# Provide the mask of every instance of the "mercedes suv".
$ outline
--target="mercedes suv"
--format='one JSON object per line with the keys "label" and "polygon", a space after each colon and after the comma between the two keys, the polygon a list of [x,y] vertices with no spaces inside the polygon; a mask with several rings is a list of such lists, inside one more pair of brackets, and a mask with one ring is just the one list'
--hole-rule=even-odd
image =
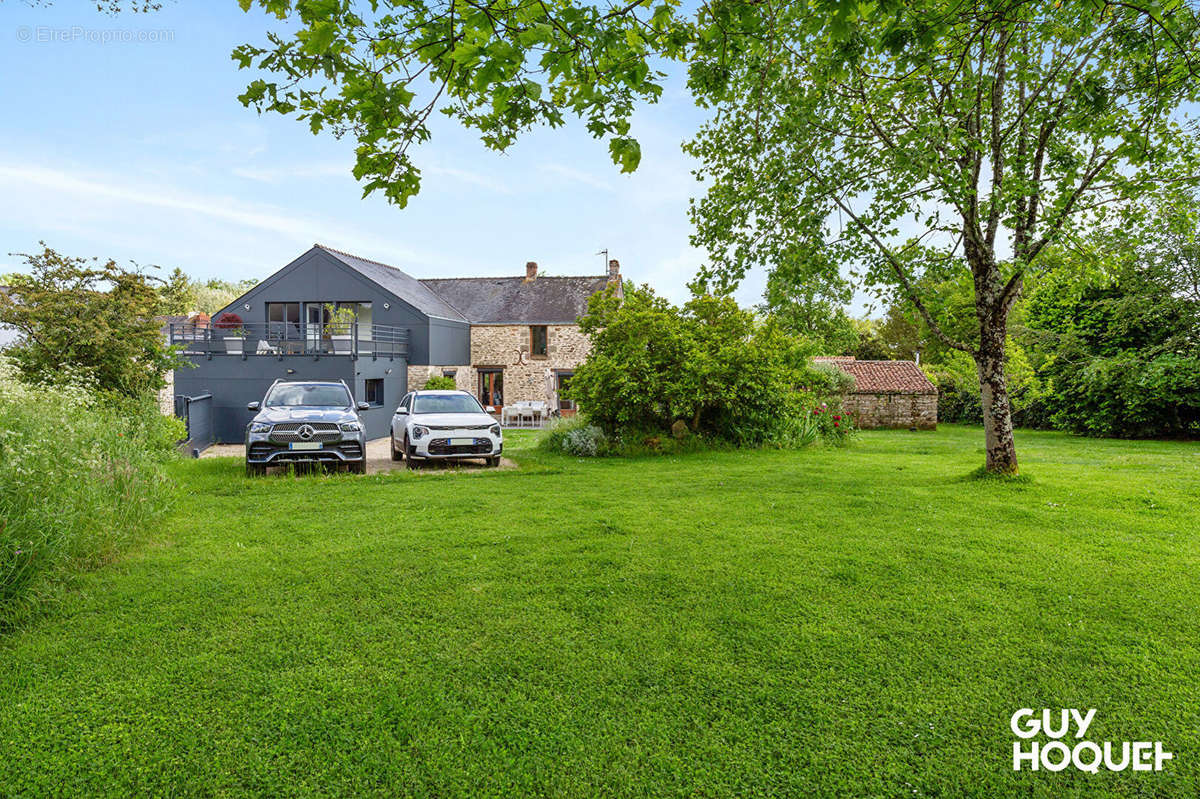
{"label": "mercedes suv", "polygon": [[355,403],[345,382],[288,381],[278,380],[271,385],[262,401],[249,403],[247,409],[257,413],[247,426],[245,441],[247,476],[265,474],[267,467],[289,463],[318,463],[340,467],[344,465],[352,472],[363,474],[366,470],[366,439],[364,425],[357,412],[370,406],[363,402]]}
{"label": "mercedes suv", "polygon": [[393,417],[391,425],[391,456],[393,461],[405,460],[409,468],[414,468],[418,460],[442,459],[484,458],[488,466],[499,466],[503,444],[501,427],[484,409],[472,395],[464,391],[446,390],[422,390],[409,393],[402,400]]}

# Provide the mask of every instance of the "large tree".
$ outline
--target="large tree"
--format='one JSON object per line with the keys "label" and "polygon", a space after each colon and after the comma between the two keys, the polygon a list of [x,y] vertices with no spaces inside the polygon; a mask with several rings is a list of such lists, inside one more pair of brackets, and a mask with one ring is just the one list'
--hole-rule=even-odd
{"label": "large tree", "polygon": [[[899,292],[947,347],[970,354],[977,366],[983,401],[987,470],[1015,474],[1017,465],[1005,368],[1008,315],[1047,246],[1114,219],[1133,220],[1147,194],[1196,178],[1196,129],[1180,115],[1180,105],[1197,98],[1197,19],[1185,3],[1137,4],[1096,1],[1046,3],[925,0],[864,9],[850,37],[812,36],[808,7],[790,4],[767,10],[747,28],[730,27],[724,52],[693,68],[693,87],[719,109],[715,120],[689,145],[712,184],[694,211],[698,242],[711,252],[711,277],[733,284],[752,266],[832,260],[857,266],[864,281]],[[968,339],[951,337],[921,291],[963,272],[973,285],[976,330]],[[830,278],[814,269],[813,280]]]}
{"label": "large tree", "polygon": [[[564,0],[243,0],[291,21],[291,32],[236,49],[235,60],[270,74],[251,83],[241,100],[259,110],[299,116],[316,132],[328,130],[357,140],[356,179],[401,206],[419,190],[420,173],[408,149],[430,137],[429,116],[439,111],[480,132],[485,145],[502,150],[533,124],[559,125],[569,113],[581,118],[625,170],[635,169],[641,154],[629,124],[634,106],[659,97],[667,59],[686,60],[696,99],[717,108],[716,118],[690,146],[711,186],[695,209],[696,239],[713,257],[701,280],[728,289],[753,266],[812,269],[802,277],[815,284],[835,284],[842,264],[854,264],[861,281],[899,291],[947,346],[969,353],[977,364],[986,413],[987,468],[1005,474],[1018,470],[1004,368],[1006,317],[1045,247],[1099,221],[1109,209],[1129,211],[1141,196],[1163,184],[1194,179],[1193,133],[1176,115],[1181,104],[1198,96],[1196,14],[1183,0],[1008,2],[1001,0],[808,0],[712,0],[689,12],[673,0],[594,4]],[[948,336],[921,296],[919,285],[939,285],[957,269],[968,270],[974,290],[978,332],[966,341]]]}
{"label": "large tree", "polygon": [[125,269],[114,262],[65,256],[46,246],[41,253],[24,255],[29,272],[11,275],[9,293],[0,295],[0,322],[18,330],[19,340],[4,351],[27,381],[53,383],[83,378],[103,390],[138,396],[163,387],[165,373],[176,365],[177,356],[166,343],[155,315],[159,308],[158,282],[135,269]]}

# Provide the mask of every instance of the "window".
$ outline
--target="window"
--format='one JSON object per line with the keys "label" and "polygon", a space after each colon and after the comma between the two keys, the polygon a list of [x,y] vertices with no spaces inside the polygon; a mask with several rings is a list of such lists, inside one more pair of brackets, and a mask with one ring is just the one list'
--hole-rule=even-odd
{"label": "window", "polygon": [[556,389],[559,411],[568,410],[572,411],[576,409],[576,405],[573,399],[564,397],[573,376],[573,372],[565,371],[556,371],[555,376]]}
{"label": "window", "polygon": [[447,378],[456,379],[457,369],[442,369],[442,376]]}
{"label": "window", "polygon": [[362,302],[358,303],[351,303],[345,304],[354,308],[357,322],[357,335],[360,342],[365,341],[371,341],[373,334],[373,307],[371,302]]}
{"label": "window", "polygon": [[399,406],[401,408],[408,409],[410,405],[412,397],[411,393],[405,395],[401,402]]}
{"label": "window", "polygon": [[544,325],[536,325],[530,327],[531,344],[530,349],[531,357],[538,358],[544,358],[548,356],[548,328]]}
{"label": "window", "polygon": [[266,304],[269,336],[273,340],[286,339],[296,340],[300,338],[300,302],[273,302]]}
{"label": "window", "polygon": [[265,405],[269,407],[352,407],[350,395],[343,385],[312,383],[280,383],[273,387],[266,398]]}
{"label": "window", "polygon": [[467,394],[451,393],[443,394],[424,394],[416,397],[413,404],[413,414],[477,414],[483,411],[476,399]]}
{"label": "window", "polygon": [[503,405],[503,368],[479,368],[479,400],[483,406],[494,406],[498,407]]}
{"label": "window", "polygon": [[380,378],[364,380],[364,401],[375,408],[384,405],[384,380]]}

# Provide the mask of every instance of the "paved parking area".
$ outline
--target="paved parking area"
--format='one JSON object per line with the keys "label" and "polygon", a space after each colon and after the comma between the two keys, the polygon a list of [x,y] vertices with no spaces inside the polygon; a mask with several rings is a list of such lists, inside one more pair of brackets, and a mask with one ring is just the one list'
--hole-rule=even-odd
{"label": "paved parking area", "polygon": [[[367,473],[383,473],[406,469],[405,462],[392,462],[389,454],[390,440],[387,436],[367,442]],[[480,458],[462,461],[437,461],[421,462],[419,472],[431,472],[459,468],[469,470],[486,470],[485,462]],[[201,458],[218,457],[244,458],[244,444],[216,444],[202,453]],[[507,458],[502,458],[499,469],[516,469],[516,463]]]}

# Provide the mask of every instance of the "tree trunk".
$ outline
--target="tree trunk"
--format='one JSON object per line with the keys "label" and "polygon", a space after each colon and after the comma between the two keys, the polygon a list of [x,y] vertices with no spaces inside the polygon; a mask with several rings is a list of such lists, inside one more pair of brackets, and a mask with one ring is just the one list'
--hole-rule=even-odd
{"label": "tree trunk", "polygon": [[1006,325],[1002,322],[993,321],[981,330],[981,344],[976,356],[976,360],[980,382],[986,452],[986,471],[993,474],[1012,475],[1019,473],[1013,434],[1012,412],[1007,389],[1004,346]]}
{"label": "tree trunk", "polygon": [[980,334],[979,347],[974,353],[980,382],[986,454],[985,468],[989,474],[1014,475],[1018,473],[1010,402],[1007,387],[1005,356],[1008,314],[1012,299],[1006,295],[989,241],[985,247],[969,235],[964,237],[964,249],[973,274],[975,287],[976,311]]}

